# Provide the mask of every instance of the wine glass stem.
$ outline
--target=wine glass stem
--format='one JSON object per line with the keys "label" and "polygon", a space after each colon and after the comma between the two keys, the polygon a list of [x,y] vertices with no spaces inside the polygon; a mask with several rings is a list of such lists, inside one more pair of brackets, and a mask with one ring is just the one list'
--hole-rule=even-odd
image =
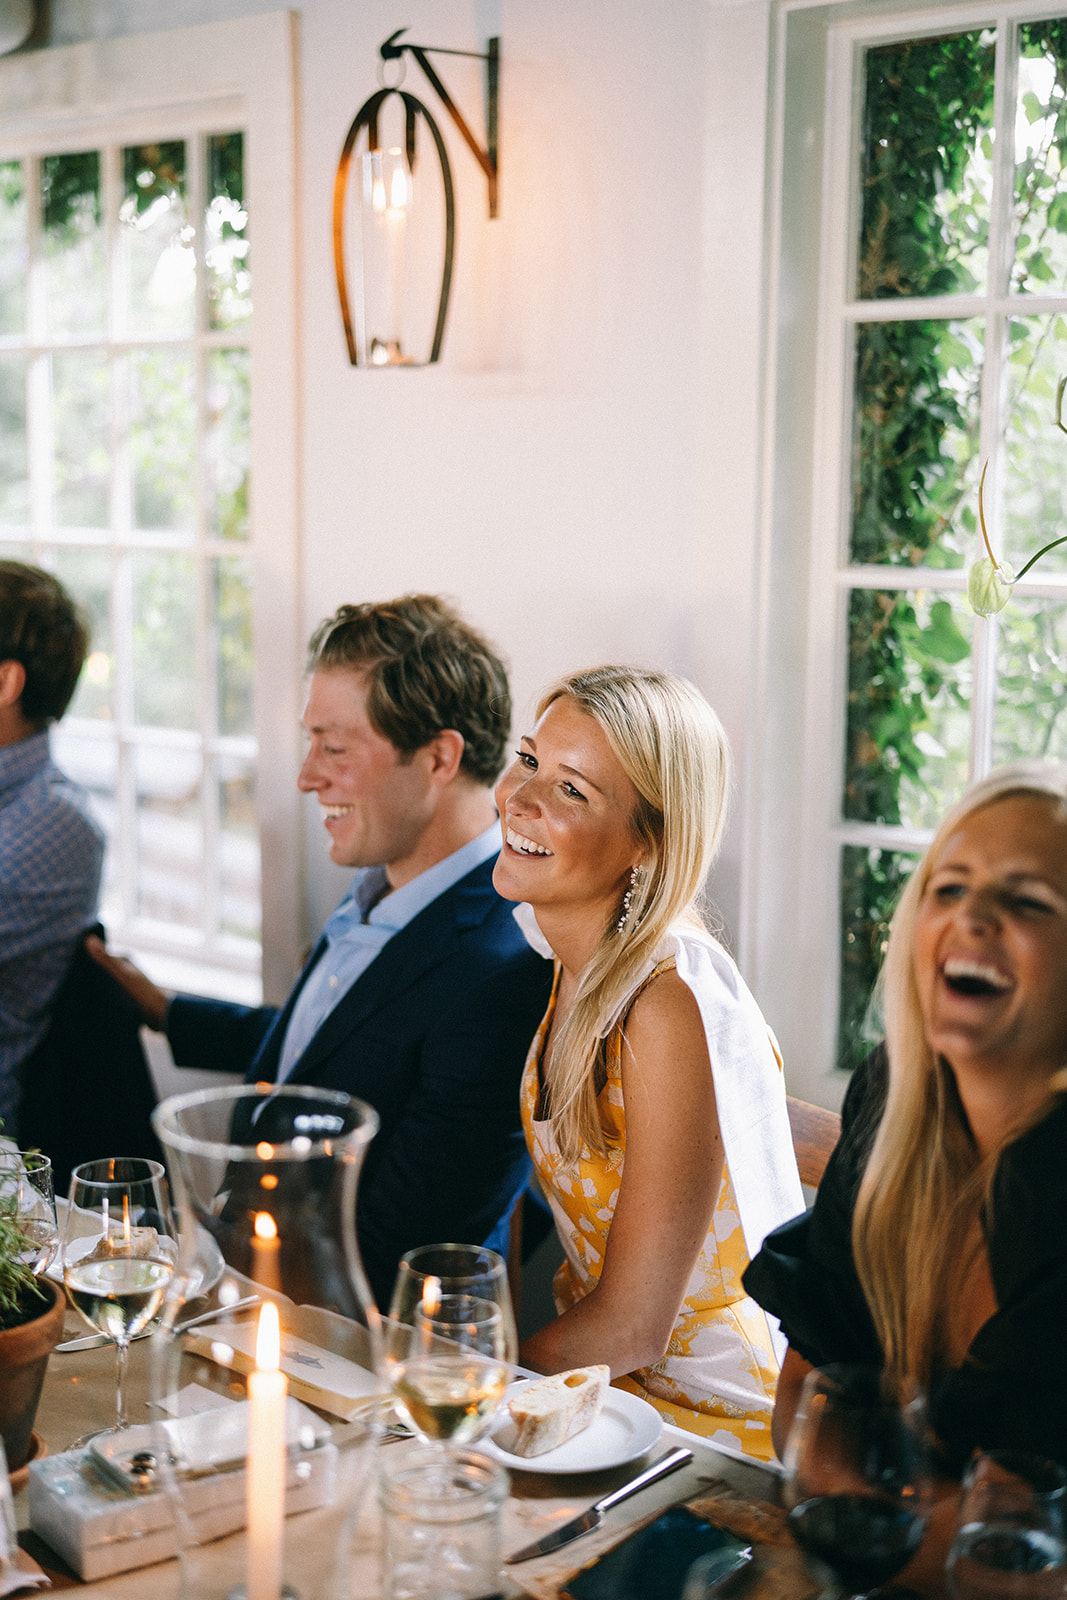
{"label": "wine glass stem", "polygon": [[116,1426],[121,1429],[128,1426],[126,1391],[129,1345],[127,1341],[116,1343],[117,1358],[116,1365]]}

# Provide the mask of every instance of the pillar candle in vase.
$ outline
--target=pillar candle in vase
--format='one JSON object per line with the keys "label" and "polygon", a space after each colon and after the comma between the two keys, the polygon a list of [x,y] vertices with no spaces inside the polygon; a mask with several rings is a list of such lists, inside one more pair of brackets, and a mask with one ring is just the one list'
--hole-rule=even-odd
{"label": "pillar candle in vase", "polygon": [[281,1600],[286,1467],[286,1413],[287,1381],[280,1369],[280,1326],[277,1306],[269,1302],[261,1307],[256,1342],[256,1369],[248,1376],[249,1422],[246,1493],[248,1556],[246,1600]]}

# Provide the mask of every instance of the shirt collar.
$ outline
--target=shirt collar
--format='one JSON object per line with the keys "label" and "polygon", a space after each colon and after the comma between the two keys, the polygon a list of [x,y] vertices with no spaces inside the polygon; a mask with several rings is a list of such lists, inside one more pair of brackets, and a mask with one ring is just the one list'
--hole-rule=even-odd
{"label": "shirt collar", "polygon": [[499,822],[495,822],[481,834],[401,887],[378,898],[387,882],[386,869],[382,866],[366,867],[355,874],[349,901],[360,921],[390,932],[397,932],[448,889],[499,852],[501,839]]}
{"label": "shirt collar", "polygon": [[0,746],[0,792],[20,786],[46,767],[50,760],[49,735],[47,729],[7,746]]}

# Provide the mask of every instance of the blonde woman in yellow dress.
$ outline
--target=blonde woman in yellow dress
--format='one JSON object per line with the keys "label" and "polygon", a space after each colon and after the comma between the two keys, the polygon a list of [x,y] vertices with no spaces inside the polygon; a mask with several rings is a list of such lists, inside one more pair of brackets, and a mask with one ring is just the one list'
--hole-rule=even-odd
{"label": "blonde woman in yellow dress", "polygon": [[493,878],[535,947],[556,959],[556,981],[549,1009],[531,1048],[521,1090],[527,1141],[567,1256],[554,1284],[559,1317],[525,1341],[520,1359],[541,1372],[606,1361],[616,1383],[650,1400],[668,1420],[752,1455],[768,1459],[778,1356],[765,1314],[743,1291],[740,1276],[770,1229],[804,1209],[788,1126],[780,1065],[766,1024],[731,959],[705,928],[697,907],[724,828],[729,753],[719,719],[693,685],[664,673],[608,666],[570,676],[544,696],[536,722],[496,789],[504,840]]}

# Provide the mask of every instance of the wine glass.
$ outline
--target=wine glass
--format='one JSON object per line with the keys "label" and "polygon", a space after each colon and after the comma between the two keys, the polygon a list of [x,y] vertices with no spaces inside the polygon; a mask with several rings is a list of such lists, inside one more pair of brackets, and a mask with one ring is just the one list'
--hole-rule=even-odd
{"label": "wine glass", "polygon": [[178,1260],[178,1244],[161,1163],[141,1158],[106,1158],[83,1163],[73,1169],[61,1242],[64,1283],[71,1303],[89,1325],[116,1345],[116,1423],[108,1432],[127,1428],[126,1383],[129,1343],[158,1313]]}
{"label": "wine glass", "polygon": [[487,1431],[503,1397],[517,1352],[517,1339],[505,1265],[498,1253],[479,1247],[449,1244],[421,1247],[402,1257],[384,1332],[384,1366],[399,1411],[423,1440],[435,1446],[468,1445]]}
{"label": "wine glass", "polygon": [[48,1267],[58,1249],[58,1227],[53,1188],[53,1172],[49,1158],[37,1152],[25,1152],[4,1145],[0,1150],[0,1213],[17,1223],[24,1242],[17,1255],[36,1277]]}
{"label": "wine glass", "polygon": [[947,1585],[954,1600],[1047,1600],[1067,1593],[1067,1474],[1058,1463],[1019,1451],[976,1452],[964,1474],[956,1536],[946,1564]]}
{"label": "wine glass", "polygon": [[925,1526],[928,1492],[924,1443],[923,1408],[918,1400],[902,1406],[887,1389],[882,1372],[872,1367],[837,1365],[809,1372],[785,1450],[785,1497],[792,1533],[818,1569],[830,1577],[824,1595],[861,1595],[887,1581],[904,1567],[920,1547]]}

